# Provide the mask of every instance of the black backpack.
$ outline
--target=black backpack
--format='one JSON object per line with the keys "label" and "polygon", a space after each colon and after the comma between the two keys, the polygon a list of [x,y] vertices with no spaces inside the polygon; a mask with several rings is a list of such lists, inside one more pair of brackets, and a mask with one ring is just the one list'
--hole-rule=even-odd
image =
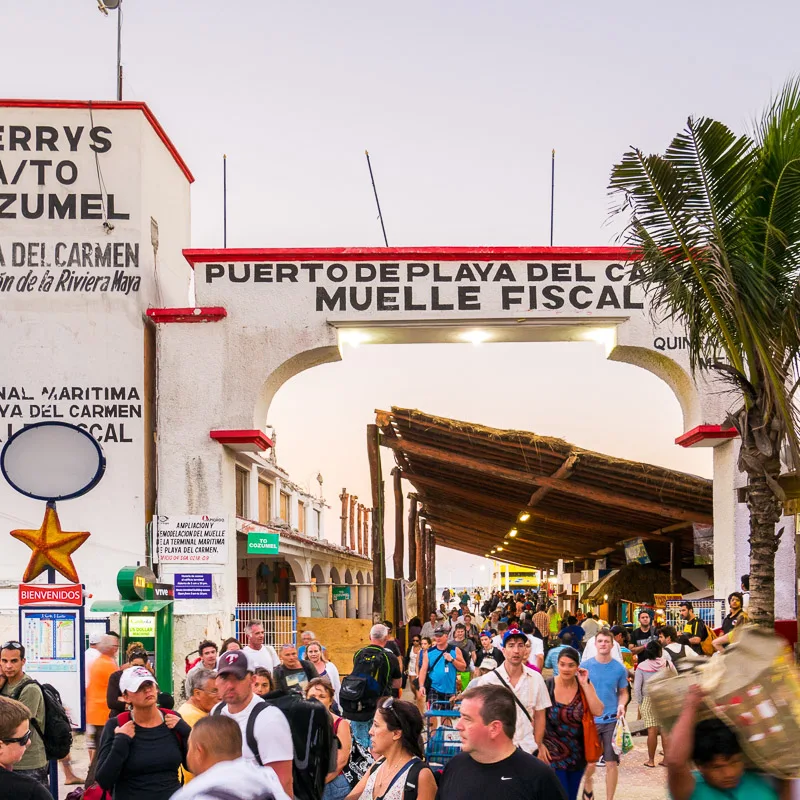
{"label": "black backpack", "polygon": [[[417,800],[418,792],[419,775],[423,769],[429,769],[438,783],[441,773],[437,774],[430,766],[420,759],[415,759],[411,766],[407,770],[405,778],[403,794],[403,800]],[[374,764],[369,771],[370,775],[384,762],[380,761]]]}
{"label": "black backpack", "polygon": [[[325,707],[316,700],[307,700],[295,692],[276,691],[267,695],[252,709],[246,725],[245,740],[259,764],[263,764],[254,731],[257,716],[268,706],[277,707],[284,715],[291,731],[293,746],[293,796],[298,800],[321,800],[325,786],[325,779],[332,767],[332,754],[334,750],[333,728],[330,715]],[[221,703],[212,712],[213,716],[221,714],[226,703]]]}
{"label": "black backpack", "polygon": [[41,684],[33,679],[29,678],[20,683],[9,697],[18,700],[21,693],[25,686],[32,684],[37,685],[42,694],[45,708],[45,717],[44,730],[40,729],[39,725],[36,719],[32,717],[30,721],[31,725],[43,741],[47,760],[58,760],[66,757],[70,752],[73,740],[71,723],[62,702],[60,694],[56,688],[49,684]]}
{"label": "black backpack", "polygon": [[368,721],[373,718],[379,699],[389,694],[391,667],[389,656],[384,649],[376,645],[368,645],[355,653],[352,672],[343,679],[339,695],[339,701],[344,719],[356,721]]}

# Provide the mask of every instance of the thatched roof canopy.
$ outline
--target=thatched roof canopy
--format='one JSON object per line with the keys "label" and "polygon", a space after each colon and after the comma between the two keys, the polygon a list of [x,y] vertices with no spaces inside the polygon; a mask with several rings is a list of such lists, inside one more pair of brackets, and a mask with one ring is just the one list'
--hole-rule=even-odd
{"label": "thatched roof canopy", "polygon": [[[669,572],[651,565],[642,565],[634,562],[611,572],[590,586],[580,599],[581,603],[599,604],[605,601],[603,596],[608,595],[608,602],[613,603],[624,600],[640,603],[652,603],[656,594],[667,594],[672,592]],[[687,580],[680,578],[674,593],[684,594],[695,591],[696,587]]]}
{"label": "thatched roof canopy", "polygon": [[500,546],[502,550],[491,556],[516,565],[539,567],[553,566],[558,558],[570,560],[597,557],[617,548],[621,541],[635,537],[667,543],[676,536],[683,556],[690,557],[693,551],[692,522],[710,523],[712,519],[712,484],[709,480],[641,462],[630,461],[579,448],[563,440],[523,431],[502,430],[435,416],[411,409],[394,408],[376,413],[382,446],[392,449],[403,477],[414,485],[425,518],[438,544],[481,556]]}

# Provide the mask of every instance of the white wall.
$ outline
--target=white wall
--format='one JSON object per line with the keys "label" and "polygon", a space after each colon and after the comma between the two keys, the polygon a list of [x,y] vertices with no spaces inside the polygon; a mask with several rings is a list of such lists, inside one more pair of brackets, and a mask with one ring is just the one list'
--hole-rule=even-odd
{"label": "white wall", "polygon": [[[9,183],[0,187],[15,198],[3,213],[16,213],[16,218],[0,218],[0,305],[0,393],[0,444],[25,424],[42,420],[42,409],[57,419],[87,426],[104,447],[108,470],[99,485],[85,497],[58,504],[63,529],[91,531],[90,540],[73,555],[80,577],[96,600],[117,598],[115,579],[118,568],[144,559],[145,542],[144,457],[144,311],[151,305],[186,304],[190,273],[180,253],[189,242],[189,181],[139,109],[85,108],[13,108],[0,106],[0,163]],[[41,525],[45,503],[25,498],[0,481],[0,532]],[[0,562],[0,606],[16,604],[16,586],[31,555],[28,547],[4,535],[4,557]],[[64,201],[75,194],[76,219],[21,218],[22,196],[27,196],[33,209],[39,194]],[[81,197],[100,193],[117,214],[129,214],[129,219],[107,219],[114,230],[104,228],[102,219],[89,219],[98,203],[90,198],[81,212]],[[150,230],[150,215],[159,219],[161,293],[156,292]],[[96,250],[120,244],[123,262],[118,269],[99,265]],[[56,263],[57,251],[64,262],[76,243],[80,254],[87,243],[87,261],[69,265]],[[33,131],[28,151],[12,144],[13,128]],[[59,135],[52,151],[43,140],[36,148],[36,127],[46,138],[54,131]],[[106,390],[123,389],[126,400],[105,399]],[[66,283],[69,278],[89,279],[92,290]],[[53,161],[41,176],[29,161]],[[61,175],[74,183],[59,183],[54,165],[64,162]],[[31,255],[19,266],[12,259],[23,249]],[[138,248],[138,263],[123,260],[126,247],[130,255]],[[36,281],[32,291],[23,291],[24,275]],[[8,400],[12,390],[25,394],[26,400]],[[70,145],[65,128],[76,138],[83,127],[81,139]],[[107,152],[92,151],[91,125],[99,148]],[[89,388],[91,399],[76,399]],[[10,182],[19,169],[19,181]]]}

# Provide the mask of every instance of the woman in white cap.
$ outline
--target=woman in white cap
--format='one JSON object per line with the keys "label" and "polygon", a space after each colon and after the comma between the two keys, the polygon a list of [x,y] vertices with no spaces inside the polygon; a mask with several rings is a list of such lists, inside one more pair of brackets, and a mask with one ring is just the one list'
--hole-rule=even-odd
{"label": "woman in white cap", "polygon": [[98,755],[95,778],[100,787],[113,793],[114,800],[167,800],[180,788],[178,769],[185,761],[188,739],[192,729],[175,712],[157,707],[158,686],[153,675],[145,667],[135,666],[123,671],[120,681],[120,692],[131,710],[109,720],[104,727]]}

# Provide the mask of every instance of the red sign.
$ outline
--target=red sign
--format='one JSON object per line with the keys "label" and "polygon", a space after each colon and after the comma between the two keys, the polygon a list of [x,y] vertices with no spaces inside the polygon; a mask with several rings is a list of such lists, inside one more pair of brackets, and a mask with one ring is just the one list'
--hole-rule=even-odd
{"label": "red sign", "polygon": [[79,584],[51,585],[43,584],[39,585],[33,584],[19,584],[19,605],[49,604],[61,604],[81,606],[83,602],[83,587]]}

